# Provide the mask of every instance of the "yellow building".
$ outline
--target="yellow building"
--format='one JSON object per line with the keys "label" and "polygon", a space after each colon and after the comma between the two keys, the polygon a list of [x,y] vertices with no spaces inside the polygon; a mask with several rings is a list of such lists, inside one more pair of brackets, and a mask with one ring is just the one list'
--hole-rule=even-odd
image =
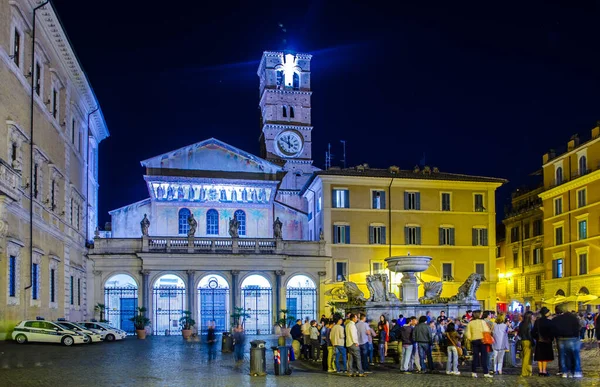
{"label": "yellow building", "polygon": [[[539,195],[543,202],[544,224],[544,236],[545,278],[544,295],[546,299],[558,295],[572,296],[582,292],[600,296],[600,226],[598,222],[600,215],[600,127],[594,127],[591,132],[591,139],[583,144],[576,135],[568,143],[566,153],[556,156],[553,151],[543,155],[543,171],[545,191]],[[581,304],[569,303],[569,309],[582,308]]]}
{"label": "yellow building", "polygon": [[[476,295],[485,309],[496,304],[495,243],[495,190],[504,183],[503,179],[445,173],[427,167],[423,170],[405,171],[393,166],[388,169],[371,169],[366,165],[345,169],[333,168],[315,173],[302,191],[308,202],[309,235],[317,240],[321,234],[327,244],[327,254],[332,257],[322,288],[322,292],[340,285],[345,281],[353,281],[368,295],[364,278],[369,273],[387,272],[384,261],[388,256],[407,255],[424,255],[433,257],[430,268],[422,274],[422,281],[444,280],[442,297],[453,296],[471,273],[478,272],[486,278]],[[391,279],[391,290],[397,294],[400,275],[392,274]],[[321,310],[331,298],[321,296]]]}
{"label": "yellow building", "polygon": [[533,190],[518,190],[512,194],[511,207],[505,215],[503,222],[506,230],[506,237],[503,255],[504,261],[504,268],[499,273],[500,281],[504,284],[508,311],[517,311],[536,310],[541,307],[545,275],[543,251],[543,243],[544,235],[542,202],[538,195],[545,189],[541,187]]}

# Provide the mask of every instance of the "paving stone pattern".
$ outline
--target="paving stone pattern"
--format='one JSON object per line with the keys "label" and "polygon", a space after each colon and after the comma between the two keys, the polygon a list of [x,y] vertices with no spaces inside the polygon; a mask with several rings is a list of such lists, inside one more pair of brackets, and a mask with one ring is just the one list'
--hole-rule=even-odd
{"label": "paving stone pattern", "polygon": [[[600,353],[595,349],[582,350],[582,363],[585,376],[582,380],[564,379],[554,376],[546,378],[537,377],[521,378],[517,375],[520,370],[515,368],[505,368],[505,375],[497,376],[493,379],[471,378],[469,365],[461,367],[462,376],[448,376],[442,373],[423,375],[402,375],[391,361],[374,369],[374,373],[364,378],[351,378],[347,376],[327,374],[319,370],[320,364],[303,361],[292,362],[293,372],[291,376],[274,376],[273,357],[270,347],[276,343],[276,337],[259,337],[267,342],[267,377],[253,377],[249,375],[249,350],[246,350],[245,360],[241,363],[236,363],[231,353],[221,353],[219,348],[216,361],[208,362],[207,346],[199,342],[187,342],[179,337],[149,337],[146,341],[130,337],[122,342],[92,344],[69,347],[41,344],[28,344],[21,346],[11,342],[0,343],[0,386],[161,386],[235,386],[316,386],[320,387],[354,385],[366,386],[409,385],[450,387],[474,385],[521,386],[600,386]],[[556,373],[556,361],[548,367],[551,372]],[[257,337],[248,337],[248,348],[250,341]],[[436,359],[443,362],[443,356]],[[438,363],[438,372],[442,372]]]}

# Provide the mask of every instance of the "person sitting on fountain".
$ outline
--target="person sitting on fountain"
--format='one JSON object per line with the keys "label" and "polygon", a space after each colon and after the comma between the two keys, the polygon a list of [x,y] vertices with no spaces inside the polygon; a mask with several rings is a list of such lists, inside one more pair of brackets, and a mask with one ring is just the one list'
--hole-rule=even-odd
{"label": "person sitting on fountain", "polygon": [[445,311],[441,311],[440,314],[437,319],[437,324],[441,324],[442,322],[446,322],[447,318],[445,315]]}

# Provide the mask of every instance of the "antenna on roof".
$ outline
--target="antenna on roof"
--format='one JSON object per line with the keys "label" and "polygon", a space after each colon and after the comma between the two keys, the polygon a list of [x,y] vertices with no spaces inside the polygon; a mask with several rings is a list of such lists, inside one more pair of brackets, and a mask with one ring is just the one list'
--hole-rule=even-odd
{"label": "antenna on roof", "polygon": [[328,170],[331,166],[331,161],[333,157],[333,156],[331,153],[331,145],[329,142],[328,146],[328,150],[326,151],[325,160],[325,170]]}
{"label": "antenna on roof", "polygon": [[343,165],[344,170],[346,167],[346,141],[344,140],[340,140],[340,141],[343,145],[343,161],[342,159]]}

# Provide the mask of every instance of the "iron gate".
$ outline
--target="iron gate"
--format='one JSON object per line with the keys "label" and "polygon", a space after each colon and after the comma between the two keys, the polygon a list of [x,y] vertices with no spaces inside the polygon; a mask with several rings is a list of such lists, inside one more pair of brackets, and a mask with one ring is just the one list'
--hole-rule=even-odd
{"label": "iron gate", "polygon": [[153,296],[154,318],[152,322],[154,335],[178,334],[182,331],[178,320],[183,316],[183,312],[185,308],[186,289],[177,287],[161,286],[153,289]]}
{"label": "iron gate", "polygon": [[198,294],[199,316],[200,325],[198,328],[201,334],[206,334],[208,325],[214,320],[216,332],[223,332],[228,330],[228,325],[227,325],[229,313],[228,307],[229,303],[229,288],[219,287],[218,280],[211,278],[209,281],[207,286],[198,288]]}
{"label": "iron gate", "polygon": [[286,290],[286,308],[289,316],[304,320],[307,316],[311,320],[316,318],[316,288],[298,288],[288,287]]}
{"label": "iron gate", "polygon": [[105,298],[105,314],[104,318],[109,321],[109,324],[125,331],[131,334],[135,333],[135,329],[133,323],[130,319],[135,315],[138,302],[137,295],[137,288],[129,287],[125,288],[104,288]]}
{"label": "iron gate", "polygon": [[249,318],[245,319],[244,326],[247,334],[270,334],[272,325],[271,311],[272,301],[272,288],[264,288],[257,286],[248,286],[242,289],[242,304],[245,310],[250,316]]}

